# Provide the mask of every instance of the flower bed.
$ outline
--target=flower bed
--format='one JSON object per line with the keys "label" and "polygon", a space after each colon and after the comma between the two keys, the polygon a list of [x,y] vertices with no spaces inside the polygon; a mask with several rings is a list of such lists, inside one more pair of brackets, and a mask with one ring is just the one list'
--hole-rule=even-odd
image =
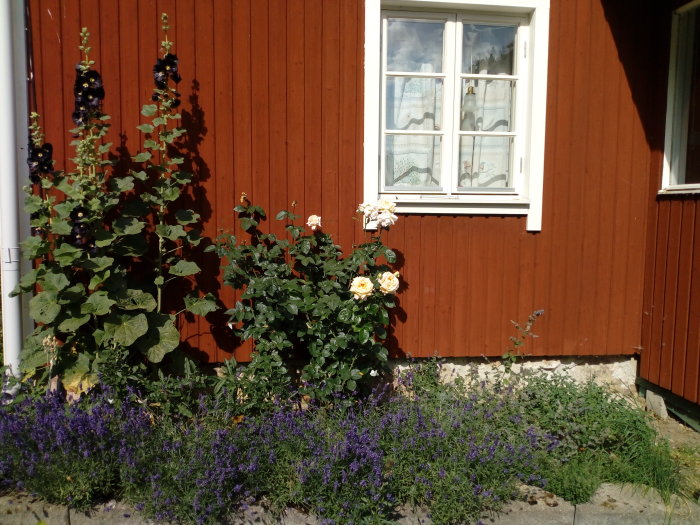
{"label": "flower bed", "polygon": [[568,500],[585,500],[601,481],[636,482],[655,486],[667,494],[675,489],[675,467],[666,447],[656,444],[654,432],[647,426],[644,414],[617,400],[592,384],[578,385],[565,379],[507,375],[489,384],[475,379],[449,385],[440,383],[437,361],[427,361],[412,367],[391,387],[380,388],[364,399],[337,398],[333,403],[300,408],[300,403],[282,402],[262,413],[239,414],[236,403],[225,403],[227,395],[201,397],[193,418],[165,417],[152,402],[132,392],[120,403],[107,393],[89,395],[76,404],[65,404],[57,394],[15,403],[0,410],[0,483],[33,492],[50,501],[82,509],[107,498],[123,498],[154,518],[191,523],[216,523],[243,506],[259,501],[275,512],[293,506],[309,511],[328,523],[391,522],[394,511],[402,505],[427,507],[434,523],[466,523],[475,521],[486,510],[496,511],[516,494],[517,483],[544,486]]}

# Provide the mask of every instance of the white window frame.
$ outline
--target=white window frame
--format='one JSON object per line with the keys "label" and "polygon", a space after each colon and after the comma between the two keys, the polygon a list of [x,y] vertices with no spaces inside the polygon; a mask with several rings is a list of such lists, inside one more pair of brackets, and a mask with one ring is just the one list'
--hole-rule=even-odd
{"label": "white window frame", "polygon": [[[684,181],[685,177],[690,103],[690,90],[691,86],[690,69],[692,58],[691,54],[686,52],[690,47],[690,42],[685,41],[681,42],[680,26],[683,15],[693,10],[697,11],[696,16],[700,16],[700,0],[695,0],[682,6],[673,12],[671,35],[671,50],[669,68],[664,156],[660,194],[689,193],[700,193],[700,183],[688,184],[679,181]],[[695,34],[694,39],[700,39],[700,34]]]}
{"label": "white window frame", "polygon": [[[549,19],[549,0],[365,0],[365,74],[364,173],[364,201],[374,201],[380,197],[396,201],[397,213],[527,215],[527,231],[540,231],[542,219],[542,192],[543,186]],[[526,55],[526,67],[520,69],[517,90],[526,90],[529,104],[516,104],[514,122],[521,140],[517,141],[512,161],[513,188],[508,191],[461,192],[457,195],[401,193],[381,193],[382,132],[381,125],[382,98],[381,37],[382,10],[421,11],[428,13],[474,13],[480,20],[488,20],[490,15],[494,17],[512,16],[529,21],[519,32],[518,50]],[[444,174],[448,178],[454,174]]]}

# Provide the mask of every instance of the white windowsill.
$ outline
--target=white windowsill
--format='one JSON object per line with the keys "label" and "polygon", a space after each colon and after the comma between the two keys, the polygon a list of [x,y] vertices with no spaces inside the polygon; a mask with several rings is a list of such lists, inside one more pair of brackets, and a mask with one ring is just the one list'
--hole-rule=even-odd
{"label": "white windowsill", "polygon": [[692,184],[686,185],[671,186],[663,188],[657,193],[660,195],[687,194],[696,194],[700,193],[700,184]]}

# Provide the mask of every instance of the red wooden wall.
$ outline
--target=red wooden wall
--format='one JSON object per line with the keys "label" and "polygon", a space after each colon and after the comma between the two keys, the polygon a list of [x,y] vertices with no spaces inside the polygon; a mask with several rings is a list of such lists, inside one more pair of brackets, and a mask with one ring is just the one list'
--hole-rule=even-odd
{"label": "red wooden wall", "polygon": [[[646,120],[629,66],[619,54],[620,26],[637,27],[634,17],[652,18],[654,1],[624,12],[602,0],[552,0],[543,225],[540,233],[526,233],[523,217],[424,215],[402,216],[386,241],[400,253],[398,267],[405,283],[395,315],[391,343],[396,355],[501,356],[513,331],[510,320],[524,321],[534,309],[546,310],[534,329],[541,336],[526,348],[534,355],[616,355],[638,353],[641,345],[645,248],[653,154]],[[35,109],[43,115],[47,138],[56,145],[56,159],[71,155],[67,145],[79,29],[85,25],[91,30],[95,61],[106,82],[105,111],[113,116],[112,139],[133,155],[138,149],[139,107],[150,99],[152,65],[158,53],[160,12],[170,13],[175,50],[181,60],[184,123],[192,130],[193,169],[199,178],[191,196],[204,215],[206,235],[233,227],[232,209],[242,191],[274,213],[296,199],[300,215],[321,214],[325,231],[335,233],[344,247],[363,239],[362,231],[351,218],[362,193],[363,1],[355,0],[29,0]],[[221,317],[185,323],[182,339],[215,362],[226,358],[235,344]],[[209,259],[199,285],[231,307],[234,295],[217,282],[217,262]],[[644,36],[643,27],[638,29],[635,52],[641,59],[655,56],[653,39]]]}
{"label": "red wooden wall", "polygon": [[643,340],[644,350],[640,363],[640,376],[694,403],[700,403],[700,207],[697,196],[686,196],[678,198],[660,197],[656,201],[650,234],[654,246],[648,253],[648,284],[645,295],[645,308]]}

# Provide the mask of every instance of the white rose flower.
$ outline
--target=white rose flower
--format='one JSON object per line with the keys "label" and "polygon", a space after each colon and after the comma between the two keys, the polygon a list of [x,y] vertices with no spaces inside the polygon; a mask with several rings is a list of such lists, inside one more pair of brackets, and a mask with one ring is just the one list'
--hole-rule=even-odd
{"label": "white rose flower", "polygon": [[306,225],[310,227],[313,232],[317,229],[321,228],[321,217],[316,215],[310,215],[307,220],[307,221]]}
{"label": "white rose flower", "polygon": [[393,273],[389,272],[385,272],[379,276],[378,280],[380,284],[380,291],[385,294],[394,293],[397,291],[400,285],[399,276],[399,271]]}
{"label": "white rose flower", "polygon": [[375,219],[380,227],[384,228],[388,228],[394,224],[395,224],[398,218],[395,214],[385,210],[378,213]]}
{"label": "white rose flower", "polygon": [[377,205],[373,203],[366,202],[359,205],[357,211],[360,213],[364,214],[367,219],[371,220],[375,220],[379,211]]}
{"label": "white rose flower", "polygon": [[370,279],[366,277],[358,276],[351,281],[350,290],[354,295],[354,299],[359,300],[364,300],[372,294],[374,287],[373,283]]}

